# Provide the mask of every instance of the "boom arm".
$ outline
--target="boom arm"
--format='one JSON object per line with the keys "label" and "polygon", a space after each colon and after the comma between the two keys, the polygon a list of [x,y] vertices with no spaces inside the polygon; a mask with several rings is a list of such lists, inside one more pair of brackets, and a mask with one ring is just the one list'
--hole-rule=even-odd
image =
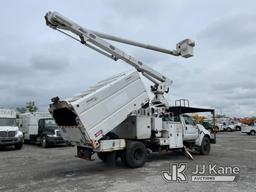
{"label": "boom arm", "polygon": [[[136,70],[140,72],[147,78],[155,84],[155,85],[151,87],[151,91],[155,94],[155,102],[161,104],[168,105],[163,96],[164,92],[168,92],[170,86],[172,82],[170,79],[151,68],[145,65],[140,61],[131,56],[104,40],[102,39],[107,39],[144,48],[153,50],[169,54],[176,56],[180,55],[186,58],[193,56],[193,48],[195,45],[195,43],[189,39],[186,39],[177,44],[176,49],[172,51],[164,49],[158,47],[135,42],[121,38],[97,32],[89,30],[85,28],[80,26],[74,22],[68,19],[56,12],[48,12],[45,16],[46,24],[52,28],[57,30],[79,41],[86,46],[93,49],[106,56],[116,61],[120,59],[133,66]],[[79,37],[79,39],[63,31],[65,30],[71,32]]]}

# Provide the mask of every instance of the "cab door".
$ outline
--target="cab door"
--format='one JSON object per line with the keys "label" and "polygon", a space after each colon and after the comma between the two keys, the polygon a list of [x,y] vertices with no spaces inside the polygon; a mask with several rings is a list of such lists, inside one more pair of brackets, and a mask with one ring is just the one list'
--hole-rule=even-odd
{"label": "cab door", "polygon": [[198,129],[196,123],[193,119],[191,119],[193,118],[187,115],[182,115],[182,118],[181,118],[184,130],[184,140],[196,140],[198,136]]}

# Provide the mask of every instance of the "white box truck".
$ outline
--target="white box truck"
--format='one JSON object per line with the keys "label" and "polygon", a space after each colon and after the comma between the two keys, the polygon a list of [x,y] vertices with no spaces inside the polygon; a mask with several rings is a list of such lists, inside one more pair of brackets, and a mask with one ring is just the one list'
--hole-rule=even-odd
{"label": "white box truck", "polygon": [[24,136],[24,142],[31,143],[41,144],[41,146],[45,148],[51,145],[66,143],[66,142],[61,136],[58,128],[55,122],[51,116],[48,112],[35,112],[33,113],[26,113],[20,114],[19,129],[23,132]]}
{"label": "white box truck", "polygon": [[16,148],[14,149],[21,149],[23,145],[23,135],[21,131],[19,131],[18,127],[16,124],[16,111],[12,109],[0,109],[0,146],[8,146],[12,145]]}

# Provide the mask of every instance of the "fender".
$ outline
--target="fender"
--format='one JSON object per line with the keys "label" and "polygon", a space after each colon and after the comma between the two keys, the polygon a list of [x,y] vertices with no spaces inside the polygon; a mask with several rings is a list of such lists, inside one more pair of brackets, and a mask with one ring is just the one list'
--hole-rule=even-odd
{"label": "fender", "polygon": [[202,141],[204,137],[205,136],[206,136],[210,139],[211,138],[210,133],[207,129],[204,128],[206,127],[202,126],[204,125],[198,124],[197,125],[199,131],[199,135],[195,142],[195,145],[200,146],[201,146]]}

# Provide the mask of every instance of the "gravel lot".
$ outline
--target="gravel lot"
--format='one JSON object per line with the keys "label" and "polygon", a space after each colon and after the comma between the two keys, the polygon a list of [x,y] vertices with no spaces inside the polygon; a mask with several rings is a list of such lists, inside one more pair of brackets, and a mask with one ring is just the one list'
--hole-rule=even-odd
{"label": "gravel lot", "polygon": [[[236,131],[232,133],[219,133],[217,139],[217,144],[212,145],[212,150],[210,156],[201,156],[194,154],[194,161],[188,160],[183,154],[175,152],[160,154],[154,154],[150,156],[148,161],[143,168],[133,169],[126,168],[120,161],[115,168],[109,167],[98,159],[91,161],[82,160],[74,157],[76,148],[71,147],[54,147],[46,149],[41,148],[35,145],[24,145],[23,149],[19,151],[12,150],[11,148],[0,148],[0,191],[8,191],[12,192],[17,191],[41,191],[45,192],[58,191],[148,191],[159,191],[205,191],[256,191],[256,136],[249,136]],[[189,177],[196,164],[206,164],[210,163],[219,165],[238,166],[240,169],[239,179],[235,182],[195,182],[189,181],[185,183],[165,182],[161,175],[161,170],[169,170],[169,163],[178,163],[181,162],[186,162],[188,166],[187,172]]]}

